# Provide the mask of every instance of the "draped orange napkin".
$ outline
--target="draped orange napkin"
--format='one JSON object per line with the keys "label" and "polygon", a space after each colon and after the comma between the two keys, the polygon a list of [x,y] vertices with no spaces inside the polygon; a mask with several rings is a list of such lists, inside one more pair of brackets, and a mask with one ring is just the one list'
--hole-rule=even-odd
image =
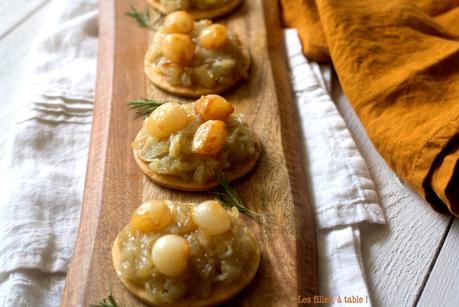
{"label": "draped orange napkin", "polygon": [[412,185],[435,209],[459,216],[459,4],[459,0],[392,0],[378,1],[344,0],[281,0],[284,20],[287,26],[296,28],[299,32],[305,55],[310,59],[320,62],[332,61],[345,92],[377,149],[397,174]]}

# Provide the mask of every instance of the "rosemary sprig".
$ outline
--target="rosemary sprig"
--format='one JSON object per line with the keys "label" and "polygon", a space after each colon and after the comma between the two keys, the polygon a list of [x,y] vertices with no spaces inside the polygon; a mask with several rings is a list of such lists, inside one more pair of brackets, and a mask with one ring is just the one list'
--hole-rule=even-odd
{"label": "rosemary sprig", "polygon": [[152,28],[158,24],[162,19],[163,15],[159,15],[159,17],[154,20],[151,19],[151,17],[150,12],[148,8],[145,8],[143,12],[139,10],[133,6],[131,6],[129,11],[125,12],[125,15],[131,17],[136,20],[139,26],[143,28]]}
{"label": "rosemary sprig", "polygon": [[[154,111],[155,109],[168,101],[164,101],[152,99],[136,99],[138,100],[129,101],[128,104],[130,106],[130,110],[135,110],[137,115],[147,115]],[[183,101],[173,101],[180,104],[182,104],[187,103]]]}
{"label": "rosemary sprig", "polygon": [[116,301],[112,294],[112,290],[110,286],[110,293],[108,297],[106,298],[104,298],[96,305],[93,304],[89,306],[91,307],[119,307],[119,306]]}
{"label": "rosemary sprig", "polygon": [[251,217],[257,216],[257,214],[246,207],[241,199],[237,193],[230,184],[225,176],[219,176],[218,181],[220,182],[220,186],[209,193],[217,196],[220,201],[224,206],[229,208],[236,207],[240,212],[245,214]]}
{"label": "rosemary sprig", "polygon": [[139,99],[137,100],[129,101],[128,104],[129,105],[131,110],[135,110],[138,115],[145,115],[149,114],[162,104],[166,103],[166,101],[163,101],[151,99]]}
{"label": "rosemary sprig", "polygon": [[137,21],[138,25],[144,28],[149,28],[152,24],[151,20],[150,19],[150,13],[148,8],[147,8],[142,12],[138,10],[133,6],[131,6],[129,11],[125,12],[125,15],[133,18]]}

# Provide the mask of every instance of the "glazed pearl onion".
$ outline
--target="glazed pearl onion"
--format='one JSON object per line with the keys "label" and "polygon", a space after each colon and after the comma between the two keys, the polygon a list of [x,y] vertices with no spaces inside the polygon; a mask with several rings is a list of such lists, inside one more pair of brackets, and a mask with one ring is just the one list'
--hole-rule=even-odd
{"label": "glazed pearl onion", "polygon": [[208,120],[200,125],[196,131],[193,137],[192,143],[191,150],[194,153],[206,155],[215,155],[221,151],[226,142],[227,131],[226,126],[224,122],[219,120]]}
{"label": "glazed pearl onion", "polygon": [[211,94],[212,95],[202,96],[195,104],[195,112],[200,115],[201,119],[205,121],[210,120],[220,120],[225,121],[234,111],[234,107],[225,99],[219,95]]}
{"label": "glazed pearl onion", "polygon": [[224,25],[220,24],[212,24],[203,30],[199,36],[199,40],[202,47],[209,49],[218,49],[222,47],[226,43],[227,39],[227,29]]}
{"label": "glazed pearl onion", "polygon": [[158,271],[167,276],[172,277],[176,277],[182,274],[187,267],[189,255],[190,255],[190,247],[188,241],[177,235],[169,234],[161,237],[154,243],[152,250],[152,259],[153,263],[158,270]]}
{"label": "glazed pearl onion", "polygon": [[150,232],[160,230],[167,226],[171,222],[174,217],[169,208],[164,201],[147,201],[140,206],[134,213],[131,219],[131,225],[136,229],[142,232]]}
{"label": "glazed pearl onion", "polygon": [[164,37],[161,43],[161,51],[165,58],[172,62],[177,64],[184,65],[189,64],[193,58],[195,49],[195,46],[191,39],[188,35],[182,34],[175,34],[169,34]]}
{"label": "glazed pearl onion", "polygon": [[192,214],[192,218],[196,225],[207,232],[211,235],[217,235],[221,234],[230,230],[231,226],[231,222],[225,209],[221,205],[218,201],[213,200],[203,202],[193,208]]}
{"label": "glazed pearl onion", "polygon": [[193,30],[194,26],[194,21],[191,15],[185,11],[177,11],[169,14],[165,19],[164,24],[164,28],[165,32],[170,33],[175,33],[188,34]]}
{"label": "glazed pearl onion", "polygon": [[157,139],[162,140],[168,138],[170,134],[174,133],[182,129],[186,126],[189,121],[188,115],[181,105],[175,102],[167,102],[156,109],[151,113],[146,122],[146,126],[151,135],[155,136]]}

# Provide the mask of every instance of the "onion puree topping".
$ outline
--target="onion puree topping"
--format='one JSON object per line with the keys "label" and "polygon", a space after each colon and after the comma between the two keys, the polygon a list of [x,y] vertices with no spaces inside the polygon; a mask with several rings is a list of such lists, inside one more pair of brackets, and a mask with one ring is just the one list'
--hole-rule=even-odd
{"label": "onion puree topping", "polygon": [[[120,265],[116,268],[120,277],[133,282],[145,288],[147,294],[153,301],[169,303],[185,298],[190,301],[210,297],[214,288],[230,286],[244,280],[244,275],[257,268],[250,267],[254,263],[253,258],[258,256],[258,244],[249,229],[245,226],[236,209],[223,209],[217,201],[208,201],[198,205],[169,201],[160,201],[168,207],[173,217],[166,226],[159,227],[155,230],[145,232],[145,221],[133,220],[120,232],[117,238],[120,255]],[[170,241],[171,250],[166,252],[174,257],[174,249],[180,248],[182,244],[186,245],[185,255],[179,256],[175,263],[182,262],[179,272],[176,266],[163,263],[165,258],[154,261],[155,253],[157,248],[161,253],[162,243],[154,244],[161,238],[165,241]],[[224,226],[217,225],[210,219],[206,219],[206,214],[222,217],[228,220]],[[199,212],[192,212],[201,205],[205,208]],[[227,212],[224,217],[221,212],[213,213],[218,210]],[[146,212],[136,212],[145,217]],[[175,240],[164,240],[170,236]],[[160,264],[160,271],[154,264]],[[210,232],[203,229],[210,229]],[[161,273],[161,268],[165,274]]]}
{"label": "onion puree topping", "polygon": [[244,54],[245,47],[243,47],[236,33],[220,24],[214,24],[209,20],[194,21],[194,26],[190,33],[181,33],[173,32],[165,26],[160,27],[155,34],[145,57],[145,68],[150,68],[165,79],[169,85],[191,88],[210,88],[232,86],[241,79],[248,76],[247,54]]}
{"label": "onion puree topping", "polygon": [[[254,134],[244,122],[242,114],[232,114],[223,120],[204,121],[195,111],[196,102],[181,105],[180,108],[186,111],[179,116],[174,114],[170,115],[172,123],[164,122],[165,127],[170,128],[174,125],[176,127],[181,127],[178,122],[180,118],[187,118],[186,126],[175,132],[168,134],[164,138],[158,125],[148,129],[148,122],[154,114],[145,119],[143,126],[136,137],[133,146],[141,160],[145,161],[153,172],[164,175],[178,176],[187,182],[202,184],[216,179],[221,173],[243,164],[255,156],[261,150]],[[213,132],[210,128],[219,128],[225,130],[218,134],[222,139],[215,137],[211,139],[201,138],[201,134]],[[223,122],[225,127],[220,127]],[[155,132],[156,136],[150,132]]]}

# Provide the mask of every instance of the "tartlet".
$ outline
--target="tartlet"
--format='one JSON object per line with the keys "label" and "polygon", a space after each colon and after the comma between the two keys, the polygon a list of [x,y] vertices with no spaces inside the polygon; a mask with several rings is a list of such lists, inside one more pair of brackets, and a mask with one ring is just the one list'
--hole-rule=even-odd
{"label": "tartlet", "polygon": [[192,103],[183,104],[168,102],[160,106],[147,117],[133,144],[133,151],[136,162],[145,174],[155,183],[170,188],[187,191],[204,191],[220,185],[219,178],[224,175],[230,181],[236,180],[251,171],[259,158],[261,151],[261,145],[257,137],[244,122],[242,114],[233,114],[234,108],[228,101],[217,95],[207,95]]}
{"label": "tartlet", "polygon": [[189,12],[195,20],[204,19],[211,19],[222,16],[227,14],[233,10],[240,4],[242,0],[216,0],[212,1],[204,0],[191,0],[193,1],[185,0],[147,0],[148,3],[154,8],[164,14],[168,14],[174,11],[185,10]]}
{"label": "tartlet", "polygon": [[223,24],[214,24],[209,20],[194,21],[188,13],[183,11],[179,11],[170,14],[166,17],[164,23],[155,34],[144,59],[144,72],[151,82],[163,90],[176,95],[188,97],[200,97],[201,95],[221,93],[233,87],[242,80],[247,78],[250,65],[250,58],[248,50],[241,42],[236,33],[228,29]]}
{"label": "tartlet", "polygon": [[219,304],[229,300],[249,284],[255,276],[260,262],[260,249],[253,232],[257,230],[255,224],[243,218],[235,208],[225,210],[217,200],[211,200],[196,204],[158,200],[145,202],[134,213],[129,224],[118,234],[113,244],[112,253],[113,263],[118,276],[127,289],[135,296],[148,304],[156,306],[206,306]]}

